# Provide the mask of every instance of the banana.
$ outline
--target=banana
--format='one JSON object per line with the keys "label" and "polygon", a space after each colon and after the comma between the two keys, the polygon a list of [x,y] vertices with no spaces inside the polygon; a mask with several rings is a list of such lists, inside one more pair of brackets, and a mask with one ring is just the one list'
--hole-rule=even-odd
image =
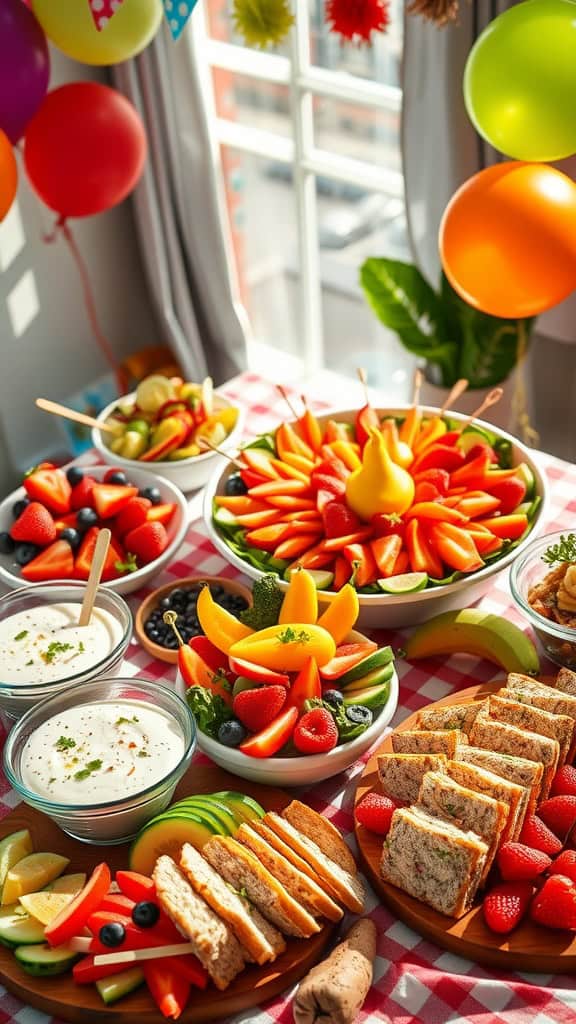
{"label": "banana", "polygon": [[467,653],[484,658],[502,667],[505,671],[535,674],[539,671],[539,661],[536,649],[526,634],[515,625],[502,617],[475,609],[464,609],[442,613],[418,627],[410,637],[405,646],[405,655],[407,660],[457,653]]}

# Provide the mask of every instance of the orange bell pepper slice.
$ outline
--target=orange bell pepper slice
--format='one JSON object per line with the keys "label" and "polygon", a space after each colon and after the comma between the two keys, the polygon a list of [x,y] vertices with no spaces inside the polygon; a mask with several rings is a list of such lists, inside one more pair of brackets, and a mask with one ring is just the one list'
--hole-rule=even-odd
{"label": "orange bell pepper slice", "polygon": [[395,572],[395,567],[398,557],[403,546],[403,541],[399,534],[390,534],[371,541],[370,547],[378,568],[381,577],[391,577]]}
{"label": "orange bell pepper slice", "polygon": [[276,429],[275,440],[276,448],[280,457],[283,458],[285,452],[289,452],[297,454],[313,462],[314,460],[314,452],[310,446],[299,436],[290,423],[283,423]]}
{"label": "orange bell pepper slice", "polygon": [[375,559],[369,544],[355,543],[351,543],[344,548],[344,554],[354,570],[356,570],[354,578],[356,586],[361,587],[374,582],[378,577],[378,567]]}
{"label": "orange bell pepper slice", "polygon": [[405,514],[405,520],[408,521],[414,518],[432,520],[451,523],[462,523],[467,521],[467,516],[461,511],[436,502],[419,502],[411,507]]}
{"label": "orange bell pepper slice", "polygon": [[444,571],[442,562],[430,544],[424,529],[420,522],[416,519],[412,519],[407,523],[405,538],[411,569],[415,572],[426,572],[431,578],[442,578]]}
{"label": "orange bell pepper slice", "polygon": [[308,551],[314,546],[319,537],[319,532],[314,533],[305,533],[286,537],[274,550],[274,558],[284,560],[294,559]]}
{"label": "orange bell pepper slice", "polygon": [[445,564],[455,570],[463,572],[472,572],[482,567],[484,563],[480,557],[472,536],[463,528],[447,523],[436,523],[431,530],[431,542]]}
{"label": "orange bell pepper slice", "polygon": [[310,496],[311,490],[308,482],[292,479],[283,479],[279,478],[258,485],[250,489],[250,496],[254,498],[261,498],[266,499],[271,496],[285,495],[296,496]]}
{"label": "orange bell pepper slice", "polygon": [[330,552],[339,552],[344,550],[347,546],[362,543],[372,536],[373,531],[371,527],[365,527],[353,533],[343,536],[327,538],[323,543],[323,550]]}
{"label": "orange bell pepper slice", "polygon": [[303,434],[305,441],[315,454],[320,450],[322,443],[322,431],[315,415],[306,407],[305,413],[300,418],[298,422]]}
{"label": "orange bell pepper slice", "polygon": [[314,658],[310,656],[300,670],[289,690],[285,708],[295,707],[300,715],[302,713],[304,702],[309,699],[316,698],[320,699],[322,695],[322,690],[320,677],[317,665]]}
{"label": "orange bell pepper slice", "polygon": [[469,518],[474,519],[488,515],[498,509],[501,503],[499,499],[481,490],[474,490],[462,496],[455,508]]}
{"label": "orange bell pepper slice", "polygon": [[260,549],[271,552],[289,532],[291,528],[290,525],[282,522],[276,522],[257,529],[251,530],[246,533],[246,541],[251,545]]}
{"label": "orange bell pepper slice", "polygon": [[515,540],[522,536],[528,525],[528,520],[526,515],[522,513],[515,513],[510,515],[496,516],[492,518],[479,520],[480,524],[488,529],[496,536],[503,539]]}
{"label": "orange bell pepper slice", "polygon": [[247,514],[264,511],[268,509],[267,504],[263,501],[259,501],[248,495],[226,496],[228,495],[217,495],[215,499],[218,506],[225,508],[236,515]]}

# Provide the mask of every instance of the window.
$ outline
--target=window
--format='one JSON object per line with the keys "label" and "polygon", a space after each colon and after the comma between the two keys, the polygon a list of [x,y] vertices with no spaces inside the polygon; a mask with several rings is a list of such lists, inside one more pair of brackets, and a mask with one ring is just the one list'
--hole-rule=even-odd
{"label": "window", "polygon": [[236,36],[230,14],[231,0],[207,0],[205,14],[198,11],[199,53],[207,58],[213,95],[212,135],[220,154],[237,277],[255,340],[249,354],[256,369],[264,358],[281,354],[301,360],[308,372],[324,367],[354,374],[358,364],[366,367],[371,383],[392,385],[396,397],[406,397],[412,361],[367,308],[359,284],[359,266],[369,254],[408,259],[399,140],[401,94],[399,80],[402,39],[402,2],[391,0],[391,24],[387,33],[378,35],[370,47],[343,46],[324,22],[324,0],[292,0],[296,23],[290,39],[273,53],[249,48]]}

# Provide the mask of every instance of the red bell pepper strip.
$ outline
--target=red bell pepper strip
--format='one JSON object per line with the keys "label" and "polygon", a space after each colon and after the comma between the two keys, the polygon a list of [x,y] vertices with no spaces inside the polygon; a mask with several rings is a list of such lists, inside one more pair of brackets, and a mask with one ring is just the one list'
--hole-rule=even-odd
{"label": "red bell pepper strip", "polygon": [[153,879],[140,873],[128,870],[118,870],[115,876],[115,880],[122,894],[135,902],[148,901],[155,901],[156,891]]}
{"label": "red bell pepper strip", "polygon": [[167,963],[160,964],[153,961],[144,961],[142,966],[147,986],[159,1010],[166,1019],[177,1020],[181,1015],[186,1006],[190,993],[190,983],[187,979],[175,973]]}
{"label": "red bell pepper strip", "polygon": [[406,533],[406,545],[412,571],[417,572],[426,572],[430,577],[440,579],[444,574],[444,569],[440,559],[430,544],[424,529],[417,519],[411,519],[407,526]]}
{"label": "red bell pepper strip", "polygon": [[484,526],[488,529],[496,536],[503,539],[515,540],[522,536],[528,525],[528,520],[526,515],[522,513],[498,516],[491,518],[479,520],[480,525]]}
{"label": "red bell pepper strip", "polygon": [[400,552],[397,558],[392,575],[395,576],[403,574],[408,572],[410,567],[410,560],[408,552],[404,547]]}
{"label": "red bell pepper strip", "polygon": [[105,911],[116,912],[130,917],[133,909],[136,903],[132,900],[120,893],[108,893],[102,898],[96,910]]}
{"label": "red bell pepper strip", "polygon": [[447,446],[456,445],[461,436],[461,430],[453,430],[451,431],[446,431],[446,433],[442,435],[442,444]]}
{"label": "red bell pepper strip", "polygon": [[298,711],[296,707],[289,707],[281,712],[270,725],[243,742],[239,747],[242,752],[255,757],[270,757],[277,753],[290,739],[294,730],[298,717]]}
{"label": "red bell pepper strip", "polygon": [[370,547],[376,563],[380,576],[384,578],[394,575],[395,565],[403,545],[403,541],[399,534],[391,534],[371,541]]}
{"label": "red bell pepper strip", "polygon": [[462,523],[467,521],[467,516],[457,509],[451,508],[437,502],[424,502],[413,505],[405,514],[405,519],[408,521],[415,518],[419,520],[430,520],[453,523]]}
{"label": "red bell pepper strip", "polygon": [[369,584],[375,581],[378,577],[378,569],[377,564],[369,544],[359,543],[351,543],[344,548],[344,555],[350,563],[353,569],[353,578],[356,586],[361,587]]}
{"label": "red bell pepper strip", "polygon": [[157,924],[151,928],[140,928],[128,917],[113,912],[97,911],[88,917],[87,926],[93,934],[90,940],[89,952],[95,954],[111,953],[111,949],[100,941],[99,935],[100,929],[107,924],[116,923],[122,924],[125,930],[125,936],[121,946],[122,950],[135,950],[181,943],[186,941],[178,931],[172,925],[172,931],[163,921],[161,927]]}
{"label": "red bell pepper strip", "polygon": [[342,555],[338,555],[334,560],[333,569],[334,574],[333,589],[336,591],[340,590],[350,579],[352,574],[352,567],[346,558]]}
{"label": "red bell pepper strip", "polygon": [[422,481],[415,485],[414,502],[417,503],[435,501],[441,498],[441,493],[435,485],[427,481]]}
{"label": "red bell pepper strip", "polygon": [[200,962],[193,954],[186,955],[169,958],[162,958],[157,961],[158,964],[169,963],[171,968],[175,973],[187,979],[190,984],[201,989],[206,989],[209,979],[209,975]]}
{"label": "red bell pepper strip", "polygon": [[464,485],[470,489],[483,489],[490,462],[489,456],[485,453],[482,453],[474,459],[466,463],[459,468],[455,467],[450,476],[450,488]]}
{"label": "red bell pepper strip", "polygon": [[345,483],[350,474],[350,470],[329,444],[324,444],[321,450],[322,461],[316,465],[311,475],[312,481],[316,473],[331,475],[336,477]]}
{"label": "red bell pepper strip", "polygon": [[513,513],[518,506],[523,502],[526,494],[526,486],[523,480],[515,476],[502,480],[490,480],[490,473],[486,481],[487,488],[492,496],[499,501],[500,511],[502,515],[507,515]]}
{"label": "red bell pepper strip", "polygon": [[102,979],[122,972],[127,969],[127,964],[123,963],[100,965],[96,966],[94,963],[94,955],[90,954],[74,964],[72,971],[73,978],[76,984],[90,984]]}
{"label": "red bell pepper strip", "polygon": [[500,508],[500,500],[487,492],[480,490],[474,490],[468,492],[462,496],[455,507],[466,516],[470,519],[475,519],[482,516],[486,516]]}
{"label": "red bell pepper strip", "polygon": [[322,691],[320,678],[317,665],[314,657],[309,657],[298,674],[289,690],[285,706],[287,708],[293,707],[297,708],[299,714],[302,713],[304,702],[309,699],[316,698],[321,698]]}
{"label": "red bell pepper strip", "polygon": [[411,472],[415,474],[428,469],[443,469],[450,473],[462,466],[464,462],[464,456],[460,449],[438,443],[427,447],[417,458],[411,467]]}
{"label": "red bell pepper strip", "polygon": [[463,528],[447,523],[436,523],[431,530],[431,542],[446,565],[455,570],[463,572],[471,572],[482,567],[484,563],[480,557],[472,536]]}
{"label": "red bell pepper strip", "polygon": [[103,862],[96,867],[85,885],[58,915],[45,927],[45,940],[54,947],[63,944],[76,935],[80,935],[88,918],[99,905],[102,899],[109,891],[111,880],[111,874],[108,865]]}
{"label": "red bell pepper strip", "polygon": [[258,486],[263,483],[265,483],[268,478],[247,468],[243,468],[240,472],[241,479],[245,485],[249,490],[254,487]]}
{"label": "red bell pepper strip", "polygon": [[215,671],[209,667],[196,650],[189,645],[181,643],[178,648],[178,666],[187,687],[194,686],[200,686],[219,696],[231,707],[232,703],[231,686],[226,677],[226,659],[224,655],[221,656],[222,670]]}
{"label": "red bell pepper strip", "polygon": [[359,411],[356,416],[355,423],[356,439],[363,448],[369,437],[371,429],[375,429],[380,430],[380,419],[375,409],[366,403]]}

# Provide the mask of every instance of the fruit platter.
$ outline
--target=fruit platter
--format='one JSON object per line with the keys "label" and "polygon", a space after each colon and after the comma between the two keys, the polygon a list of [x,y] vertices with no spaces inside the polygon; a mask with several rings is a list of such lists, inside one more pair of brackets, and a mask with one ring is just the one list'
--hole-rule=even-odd
{"label": "fruit platter", "polygon": [[298,565],[314,572],[323,602],[329,602],[346,581],[360,593],[361,625],[378,626],[385,607],[387,625],[412,624],[440,611],[462,605],[463,590],[469,605],[486,589],[490,576],[506,567],[524,546],[541,519],[546,493],[546,483],[528,449],[512,437],[483,422],[429,408],[376,409],[366,403],[360,410],[348,410],[317,418],[306,408],[299,420],[287,422],[243,448],[238,458],[241,468],[232,464],[214,478],[205,493],[204,516],[212,541],[233,564],[255,578],[262,572],[276,572],[283,582]]}

